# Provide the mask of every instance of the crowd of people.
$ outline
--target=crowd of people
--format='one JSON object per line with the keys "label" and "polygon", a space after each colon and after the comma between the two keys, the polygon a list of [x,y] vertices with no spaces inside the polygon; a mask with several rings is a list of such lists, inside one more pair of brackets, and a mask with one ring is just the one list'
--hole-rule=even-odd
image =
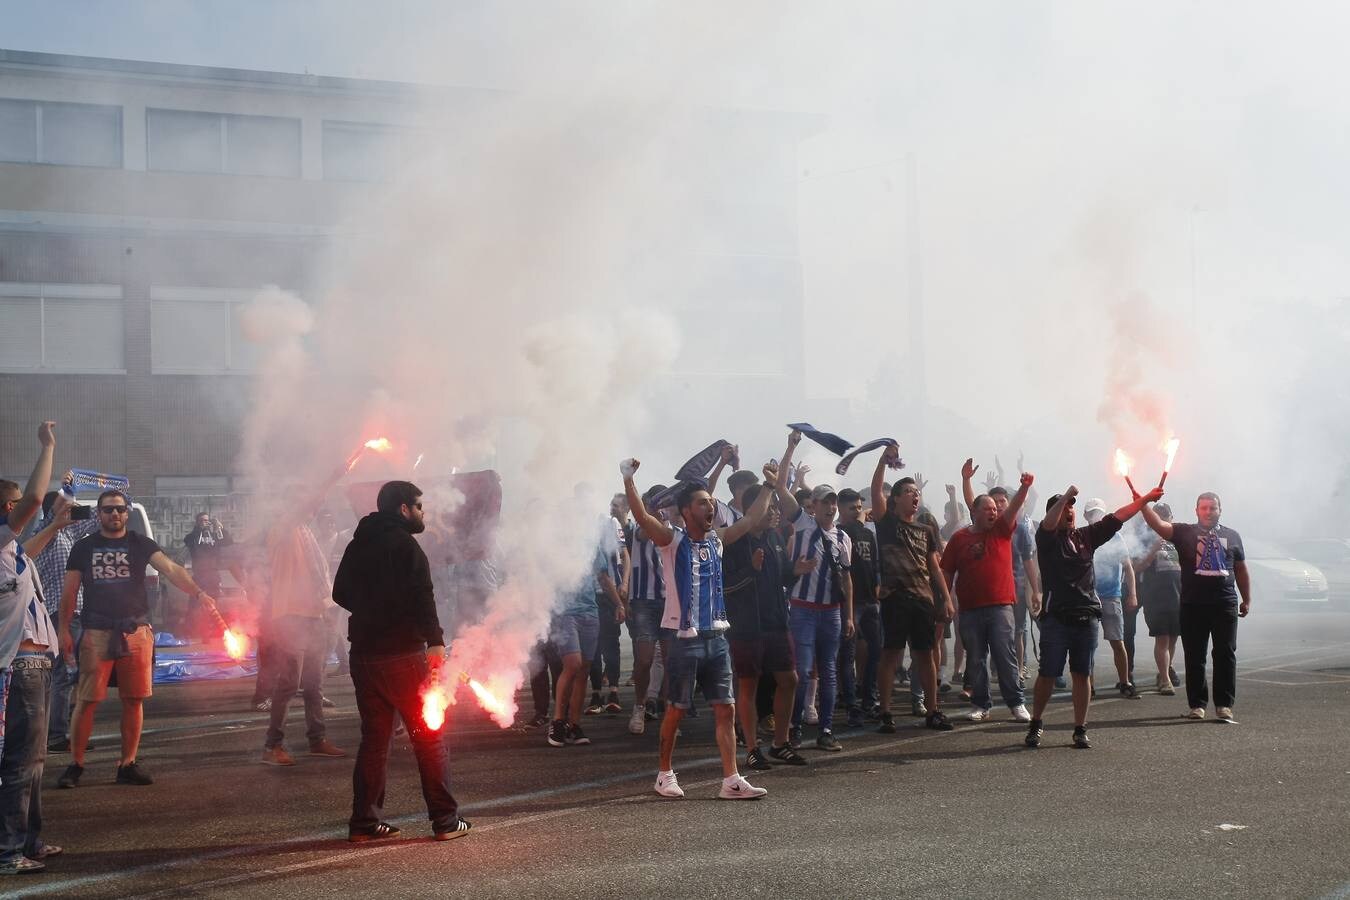
{"label": "crowd of people", "polygon": [[[896,733],[895,686],[908,684],[910,712],[932,730],[953,730],[943,703],[957,693],[973,723],[993,716],[992,675],[1011,718],[1025,724],[1028,748],[1043,742],[1045,709],[1067,666],[1072,685],[1073,746],[1088,749],[1087,719],[1098,638],[1110,642],[1119,695],[1135,700],[1134,647],[1139,610],[1153,639],[1157,693],[1170,696],[1184,682],[1188,718],[1204,718],[1210,701],[1205,659],[1212,641],[1215,716],[1233,722],[1237,622],[1251,602],[1241,536],[1222,524],[1218,495],[1201,494],[1194,525],[1175,522],[1157,487],[1109,513],[1103,501],[1089,498],[1077,523],[1078,488],[1070,485],[1037,510],[1035,477],[1024,470],[1008,485],[1000,469],[976,493],[974,460],[967,460],[938,520],[924,503],[922,476],[886,479],[901,464],[895,443],[883,446],[867,491],[805,483],[810,470],[793,459],[804,433],[793,429],[782,455],[755,472],[737,468],[737,447],[725,445],[708,475],[638,489],[636,458],[620,463],[623,488],[604,516],[583,578],[554,603],[553,620],[532,661],[533,714],[521,726],[543,728],[549,747],[585,746],[584,715],[622,712],[619,641],[625,625],[633,646],[631,734],[660,720],[656,794],[682,798],[673,758],[683,719],[698,714],[696,693],[711,710],[723,773],[720,798],[755,799],[768,794],[740,772],[810,764],[802,752],[809,727],[817,751],[839,752],[838,727]],[[326,736],[322,677],[331,651],[351,673],[361,722],[348,835],[353,842],[398,836],[382,810],[391,737],[406,726],[436,838],[452,839],[470,832],[451,793],[443,734],[422,719],[421,696],[444,661],[447,629],[432,564],[415,537],[425,526],[422,491],[408,481],[388,481],[350,536],[330,528],[328,552],[311,526],[345,466],[274,519],[242,555],[221,552],[233,543],[220,524],[204,513],[184,540],[193,571],[176,564],[155,541],[127,527],[132,504],[121,486],[101,491],[88,519],[76,521],[71,489],[51,492],[55,423],[39,427],[40,453],[26,487],[0,479],[0,875],[39,872],[62,849],[42,841],[41,786],[47,752],[72,754],[58,787],[80,786],[96,708],[115,676],[122,716],[116,784],[145,786],[153,780],[137,759],[146,699],[152,694],[154,632],[145,573],[153,568],[217,621],[221,570],[230,570],[261,612],[257,709],[270,714],[260,761],[277,767],[296,764],[284,744],[288,706],[302,695],[309,756],[345,757]],[[484,562],[465,575],[483,607],[496,574]],[[1027,704],[1029,622],[1039,630],[1030,710]],[[1174,670],[1178,639],[1186,659],[1184,680]],[[728,503],[713,496],[727,467]],[[334,646],[336,624],[346,621],[346,641]]]}

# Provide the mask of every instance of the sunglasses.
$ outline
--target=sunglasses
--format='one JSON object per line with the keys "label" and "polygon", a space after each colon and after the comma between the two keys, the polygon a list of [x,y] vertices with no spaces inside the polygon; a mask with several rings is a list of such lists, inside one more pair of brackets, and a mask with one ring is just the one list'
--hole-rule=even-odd
{"label": "sunglasses", "polygon": [[129,510],[127,506],[121,505],[105,505],[99,507],[99,511],[104,514],[121,514],[123,515],[128,514]]}

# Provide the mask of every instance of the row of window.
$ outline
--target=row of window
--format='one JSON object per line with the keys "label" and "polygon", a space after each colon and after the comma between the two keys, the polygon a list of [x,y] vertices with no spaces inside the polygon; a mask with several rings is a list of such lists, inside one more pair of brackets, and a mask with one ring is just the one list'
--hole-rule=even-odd
{"label": "row of window", "polygon": [[[146,109],[147,169],[157,171],[266,176],[295,178],[301,175],[301,120],[274,116],[241,115],[162,109]],[[121,168],[123,164],[122,107],[114,106],[7,99],[0,99],[0,162],[35,163]],[[328,180],[379,181],[389,179],[407,129],[377,124],[324,121],[322,139],[323,177]]]}
{"label": "row of window", "polygon": [[[0,370],[11,372],[125,372],[124,308],[121,287],[100,285],[0,284]],[[153,288],[151,294],[151,368],[154,373],[215,374],[252,371],[257,363],[257,348],[243,338],[240,315],[250,293],[193,289]]]}

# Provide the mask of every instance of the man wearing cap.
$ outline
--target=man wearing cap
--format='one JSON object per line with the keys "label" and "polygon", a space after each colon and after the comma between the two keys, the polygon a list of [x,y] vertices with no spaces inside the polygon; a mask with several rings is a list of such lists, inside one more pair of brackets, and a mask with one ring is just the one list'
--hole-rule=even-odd
{"label": "man wearing cap", "polygon": [[1025,742],[1028,747],[1039,747],[1043,736],[1042,717],[1057,678],[1062,676],[1066,659],[1071,673],[1074,717],[1073,745],[1081,750],[1091,747],[1085,726],[1090,697],[1089,680],[1097,643],[1098,627],[1102,606],[1096,592],[1093,559],[1096,549],[1111,539],[1145,504],[1162,498],[1161,488],[1156,488],[1125,506],[1081,528],[1075,528],[1074,504],[1079,490],[1071,484],[1064,493],[1052,496],[1047,502],[1047,513],[1036,535],[1044,598],[1040,619],[1040,667],[1034,690],[1033,708]]}
{"label": "man wearing cap", "polygon": [[811,672],[816,669],[819,685],[819,723],[816,745],[819,750],[836,751],[843,749],[832,734],[832,721],[837,691],[837,661],[840,639],[852,637],[854,632],[852,584],[849,570],[852,564],[852,541],[836,523],[838,494],[829,484],[822,484],[812,488],[810,513],[801,509],[793,520],[789,551],[794,580],[789,590],[789,618],[796,656],[798,684],[789,743],[799,746]]}
{"label": "man wearing cap", "polygon": [[[1140,699],[1129,672],[1129,661],[1124,639],[1125,613],[1137,608],[1136,581],[1128,546],[1123,535],[1117,531],[1093,556],[1095,589],[1102,607],[1101,625],[1102,637],[1110,644],[1118,677],[1116,688],[1122,697],[1129,699]],[[1106,514],[1105,501],[1093,497],[1084,506],[1084,517],[1090,525],[1100,521]]]}

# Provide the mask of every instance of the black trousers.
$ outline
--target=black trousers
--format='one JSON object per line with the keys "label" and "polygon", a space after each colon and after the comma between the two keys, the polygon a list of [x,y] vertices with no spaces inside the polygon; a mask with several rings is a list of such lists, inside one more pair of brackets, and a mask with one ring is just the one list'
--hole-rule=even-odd
{"label": "black trousers", "polygon": [[1127,654],[1129,674],[1132,682],[1135,665],[1135,646],[1138,620],[1142,605],[1137,603],[1134,608],[1124,610],[1124,619],[1123,638]]}
{"label": "black trousers", "polygon": [[1189,707],[1207,707],[1209,698],[1209,690],[1206,680],[1206,655],[1212,640],[1214,703],[1216,707],[1230,707],[1234,705],[1236,690],[1236,641],[1239,612],[1235,606],[1181,603],[1180,612],[1180,636],[1184,651],[1186,691]]}
{"label": "black trousers", "polygon": [[616,620],[616,607],[606,596],[598,596],[599,618],[599,633],[597,649],[590,668],[590,679],[593,692],[600,692],[603,679],[608,679],[610,690],[618,691],[620,675],[620,625]]}

